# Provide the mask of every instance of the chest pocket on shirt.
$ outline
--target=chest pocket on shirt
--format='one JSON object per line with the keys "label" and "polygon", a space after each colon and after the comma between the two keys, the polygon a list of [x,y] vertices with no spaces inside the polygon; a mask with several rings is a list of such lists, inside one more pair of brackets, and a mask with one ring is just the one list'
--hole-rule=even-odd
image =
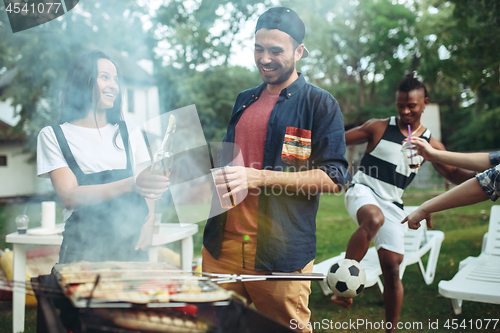
{"label": "chest pocket on shirt", "polygon": [[281,161],[286,164],[291,165],[298,167],[305,166],[307,165],[307,161],[311,153],[311,131],[303,129],[292,127],[286,127],[286,130],[283,145],[281,157]]}

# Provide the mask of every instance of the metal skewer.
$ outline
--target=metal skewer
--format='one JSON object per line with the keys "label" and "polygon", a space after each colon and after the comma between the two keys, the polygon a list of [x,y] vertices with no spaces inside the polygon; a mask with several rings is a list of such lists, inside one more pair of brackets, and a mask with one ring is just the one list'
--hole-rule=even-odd
{"label": "metal skewer", "polygon": [[93,288],[90,293],[90,294],[87,304],[87,308],[89,308],[91,303],[91,299],[92,300],[95,289],[96,289],[100,279],[100,274],[98,274],[95,281]]}

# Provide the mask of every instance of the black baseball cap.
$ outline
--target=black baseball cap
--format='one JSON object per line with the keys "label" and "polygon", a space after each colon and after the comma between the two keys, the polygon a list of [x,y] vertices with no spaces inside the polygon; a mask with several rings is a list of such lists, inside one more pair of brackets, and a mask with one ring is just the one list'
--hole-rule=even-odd
{"label": "black baseball cap", "polygon": [[[269,9],[259,17],[256,27],[255,32],[263,28],[268,29],[276,29],[284,32],[291,36],[296,41],[300,44],[302,44],[305,34],[305,27],[303,22],[295,11],[286,7],[275,7]],[[309,52],[305,47],[302,58],[306,58],[309,54]]]}

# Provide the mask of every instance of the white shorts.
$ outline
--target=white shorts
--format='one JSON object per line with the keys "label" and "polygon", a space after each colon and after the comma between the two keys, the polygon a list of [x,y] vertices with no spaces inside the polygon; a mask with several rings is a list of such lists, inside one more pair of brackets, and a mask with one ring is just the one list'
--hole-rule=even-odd
{"label": "white shorts", "polygon": [[407,223],[401,225],[401,222],[406,216],[403,210],[391,202],[383,199],[378,196],[368,187],[362,184],[356,184],[346,191],[345,200],[345,205],[348,212],[352,219],[359,225],[357,218],[357,212],[362,206],[370,204],[380,208],[385,218],[384,223],[375,236],[374,235],[373,241],[377,250],[381,248],[404,255],[404,237],[408,229]]}

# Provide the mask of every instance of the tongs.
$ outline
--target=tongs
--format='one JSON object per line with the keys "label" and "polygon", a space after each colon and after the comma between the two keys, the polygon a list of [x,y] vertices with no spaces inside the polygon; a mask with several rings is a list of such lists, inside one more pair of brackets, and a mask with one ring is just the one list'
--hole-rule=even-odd
{"label": "tongs", "polygon": [[259,275],[241,274],[243,275],[233,274],[221,274],[213,273],[199,272],[196,274],[200,274],[209,277],[209,280],[215,283],[221,284],[225,283],[242,282],[260,281],[269,280],[298,280],[296,281],[305,280],[315,280],[320,281],[325,279],[325,275],[321,273],[294,273],[272,272],[268,274]]}
{"label": "tongs", "polygon": [[176,127],[176,119],[174,115],[170,115],[168,124],[166,132],[161,144],[159,148],[154,155],[151,170],[156,170],[160,168],[160,163],[163,170],[164,175],[167,176],[166,173],[170,166],[165,164],[165,159],[173,157],[171,151],[170,153],[171,147],[173,134],[175,133]]}

